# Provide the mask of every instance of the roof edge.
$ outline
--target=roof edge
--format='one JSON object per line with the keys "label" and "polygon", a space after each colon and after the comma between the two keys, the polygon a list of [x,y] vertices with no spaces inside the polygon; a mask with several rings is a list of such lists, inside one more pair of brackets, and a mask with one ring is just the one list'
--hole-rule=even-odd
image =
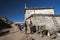
{"label": "roof edge", "polygon": [[40,8],[34,7],[36,8],[25,8],[25,10],[34,10],[37,9],[35,10],[40,9],[55,9],[52,7],[38,7]]}

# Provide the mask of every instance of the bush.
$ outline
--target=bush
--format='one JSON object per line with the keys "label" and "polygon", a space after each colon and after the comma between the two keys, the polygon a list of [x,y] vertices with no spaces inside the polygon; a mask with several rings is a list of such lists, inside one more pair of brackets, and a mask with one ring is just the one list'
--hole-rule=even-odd
{"label": "bush", "polygon": [[41,28],[41,30],[46,30],[46,26],[44,25],[42,25]]}

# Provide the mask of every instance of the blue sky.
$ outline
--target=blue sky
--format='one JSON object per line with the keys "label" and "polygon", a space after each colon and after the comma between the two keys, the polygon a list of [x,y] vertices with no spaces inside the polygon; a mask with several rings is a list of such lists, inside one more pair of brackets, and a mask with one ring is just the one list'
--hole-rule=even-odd
{"label": "blue sky", "polygon": [[55,14],[60,14],[60,0],[0,0],[0,17],[6,17],[12,21],[15,22],[23,22],[24,20],[24,12],[25,2],[27,7],[27,8],[32,7],[53,7],[55,12]]}

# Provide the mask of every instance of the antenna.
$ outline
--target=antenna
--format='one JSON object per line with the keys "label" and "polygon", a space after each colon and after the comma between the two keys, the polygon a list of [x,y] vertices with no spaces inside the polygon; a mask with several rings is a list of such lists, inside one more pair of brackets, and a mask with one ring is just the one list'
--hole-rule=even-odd
{"label": "antenna", "polygon": [[25,4],[25,9],[26,7],[26,2]]}

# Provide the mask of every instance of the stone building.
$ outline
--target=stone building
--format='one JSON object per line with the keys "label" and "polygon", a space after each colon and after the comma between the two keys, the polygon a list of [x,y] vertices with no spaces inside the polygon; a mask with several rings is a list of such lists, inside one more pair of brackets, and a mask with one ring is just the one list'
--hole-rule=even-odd
{"label": "stone building", "polygon": [[41,26],[45,25],[46,27],[46,29],[51,30],[49,29],[58,30],[56,29],[60,28],[60,15],[56,15],[54,12],[54,8],[25,8],[25,14],[24,12],[25,17],[25,21],[27,21],[27,24],[28,28],[31,20],[33,24],[33,25],[37,26]]}

